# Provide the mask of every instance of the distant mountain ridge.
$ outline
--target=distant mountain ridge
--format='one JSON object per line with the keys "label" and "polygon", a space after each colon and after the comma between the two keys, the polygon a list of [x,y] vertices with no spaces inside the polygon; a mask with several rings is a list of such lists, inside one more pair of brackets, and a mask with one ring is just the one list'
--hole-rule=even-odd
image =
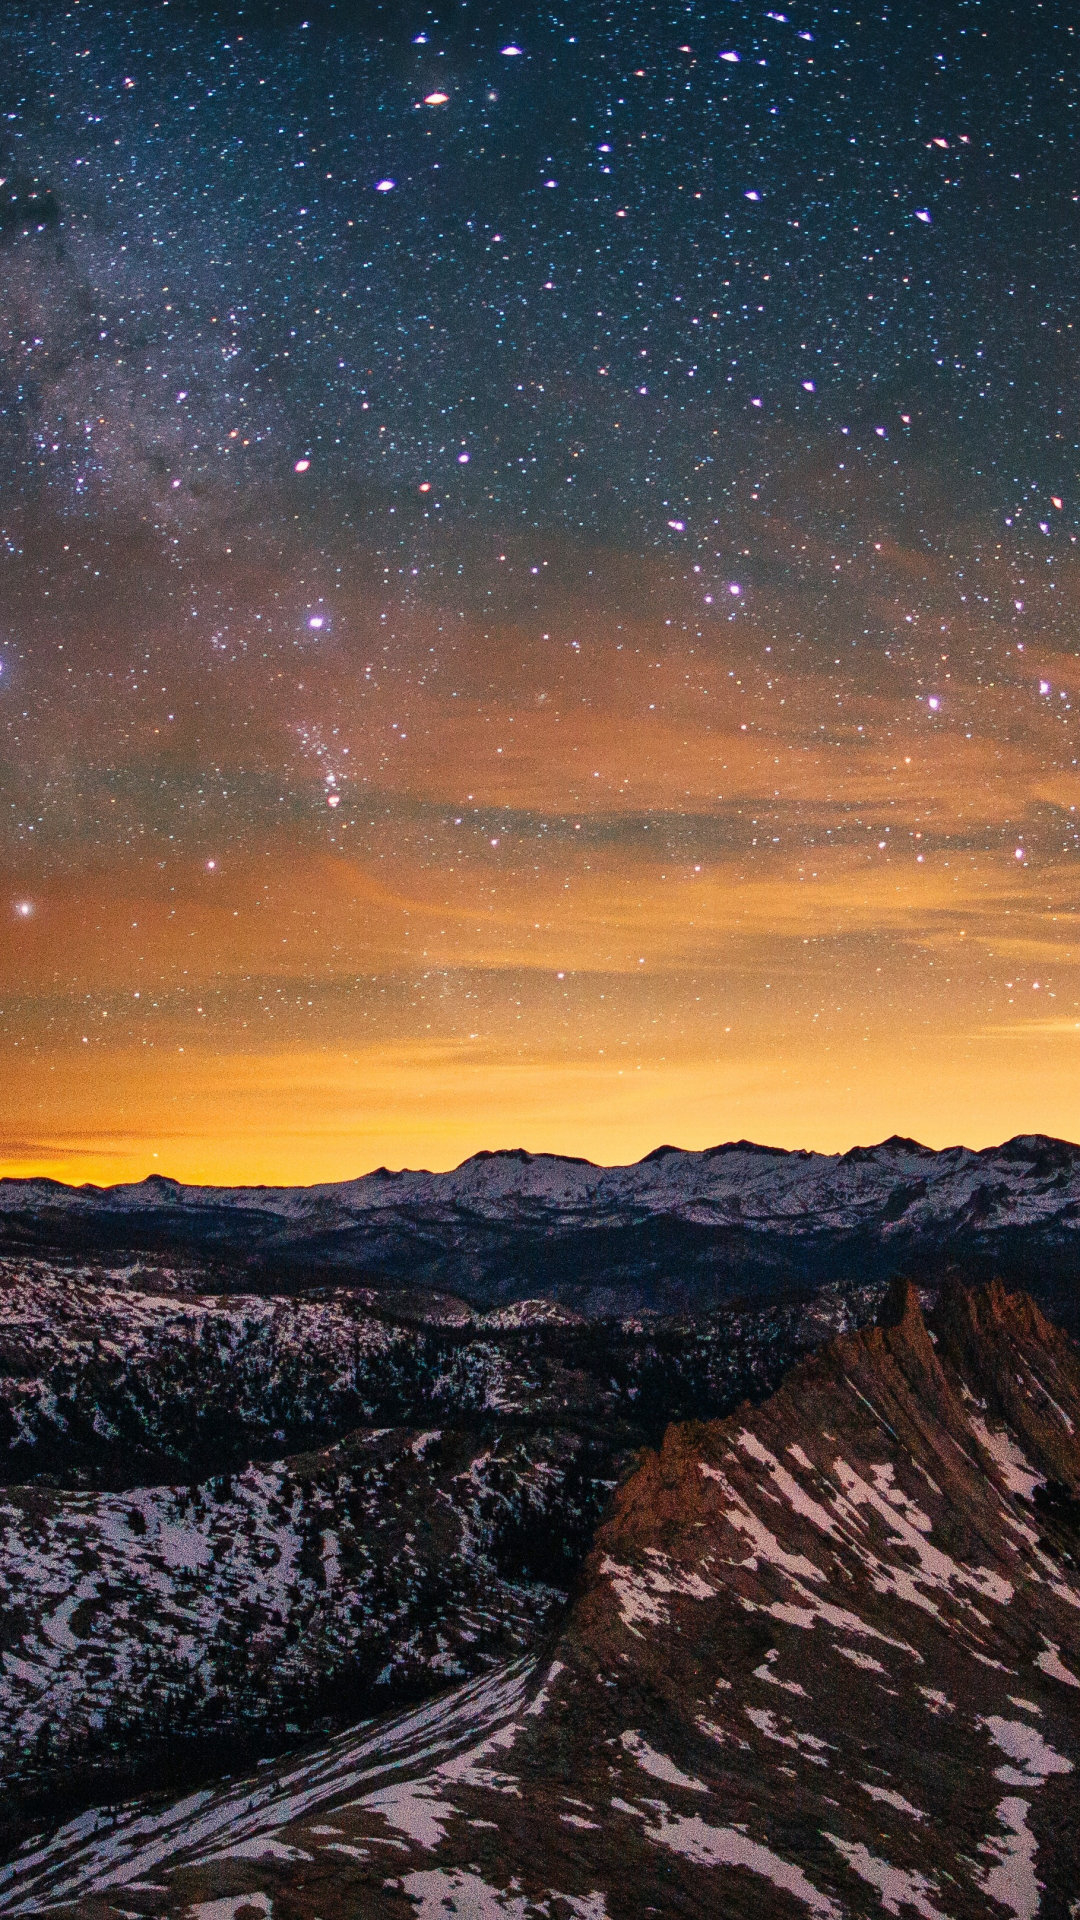
{"label": "distant mountain ridge", "polygon": [[1020,1135],[994,1148],[933,1150],[900,1136],[835,1155],[733,1142],[698,1152],[661,1145],[633,1166],[601,1167],[583,1159],[511,1150],[478,1153],[448,1173],[380,1169],[351,1181],[300,1187],[189,1187],[160,1176],[112,1188],[70,1187],[48,1180],[0,1180],[0,1251],[65,1248],[154,1250],[237,1270],[245,1286],[279,1290],[312,1283],[437,1286],[485,1307],[529,1297],[555,1298],[586,1313],[684,1309],[851,1278],[958,1264],[981,1278],[995,1273],[1026,1286],[1068,1326],[1080,1325],[1080,1145],[1040,1135]]}

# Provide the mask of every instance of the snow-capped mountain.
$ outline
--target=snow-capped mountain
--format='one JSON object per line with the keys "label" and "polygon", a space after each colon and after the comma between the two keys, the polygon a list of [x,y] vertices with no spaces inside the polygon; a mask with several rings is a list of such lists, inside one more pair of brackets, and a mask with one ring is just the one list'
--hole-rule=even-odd
{"label": "snow-capped mountain", "polygon": [[[835,1157],[734,1146],[696,1154],[663,1148],[628,1169],[522,1154],[480,1155],[450,1174],[390,1173],[317,1189],[188,1189],[160,1179],[109,1190],[0,1183],[0,1851],[0,1913],[137,1914],[198,1920],[446,1920],[637,1920],[640,1913],[855,1920],[881,1911],[931,1920],[1064,1920],[1080,1877],[1074,1808],[1080,1755],[1080,1362],[1071,1339],[983,1271],[1022,1275],[1064,1323],[1080,1321],[1080,1148],[1032,1136],[980,1153],[897,1141]],[[350,1719],[450,1687],[441,1699],[342,1734]],[[117,1799],[146,1789],[158,1799],[115,1813]],[[257,1759],[251,1779],[208,1783]]]}
{"label": "snow-capped mountain", "polygon": [[257,1289],[324,1280],[438,1287],[486,1307],[542,1296],[591,1313],[699,1304],[775,1289],[959,1261],[971,1269],[1024,1281],[1063,1320],[1076,1324],[1075,1282],[1080,1273],[1080,1147],[1041,1136],[1020,1136],[996,1148],[931,1150],[899,1137],[837,1156],[767,1149],[743,1141],[695,1153],[662,1146],[633,1166],[606,1168],[581,1160],[513,1151],[476,1155],[450,1173],[378,1171],[350,1182],[301,1188],[191,1188],[156,1176],[131,1186],[70,1188],[47,1181],[0,1181],[0,1248],[152,1249],[223,1266]]}
{"label": "snow-capped mountain", "polygon": [[370,1920],[633,1920],[647,1914],[702,1920],[865,1920],[884,1913],[906,1920],[1067,1920],[1080,1886],[1080,1440],[1080,1358],[1025,1297],[950,1284],[925,1320],[913,1288],[895,1285],[876,1326],[844,1336],[798,1367],[772,1398],[718,1422],[675,1425],[619,1490],[560,1638],[546,1657],[521,1659],[405,1715],[374,1723],[183,1801],[102,1810],[28,1841],[0,1875],[0,1914],[64,1913],[74,1920],[133,1914],[203,1920],[302,1920],[359,1914]]}

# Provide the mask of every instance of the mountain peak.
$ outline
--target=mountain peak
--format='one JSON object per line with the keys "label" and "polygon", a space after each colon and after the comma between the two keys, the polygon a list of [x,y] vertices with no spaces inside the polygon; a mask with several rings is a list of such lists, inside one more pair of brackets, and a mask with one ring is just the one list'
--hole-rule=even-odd
{"label": "mountain peak", "polygon": [[[456,1171],[490,1162],[531,1166],[537,1161],[547,1161],[557,1165],[580,1167],[591,1167],[596,1164],[584,1157],[552,1153],[535,1153],[523,1148],[504,1148],[500,1149],[479,1149],[462,1162]],[[669,1149],[659,1149],[663,1152]]]}
{"label": "mountain peak", "polygon": [[903,1328],[905,1332],[923,1324],[921,1304],[918,1291],[913,1281],[905,1276],[897,1275],[892,1280],[877,1314],[877,1325],[883,1329]]}

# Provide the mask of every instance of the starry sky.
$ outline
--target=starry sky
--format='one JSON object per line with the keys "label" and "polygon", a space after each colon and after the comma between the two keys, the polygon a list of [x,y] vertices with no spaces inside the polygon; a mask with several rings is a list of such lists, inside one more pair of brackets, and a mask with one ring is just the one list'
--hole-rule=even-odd
{"label": "starry sky", "polygon": [[1078,346],[1076,126],[1080,25],[1067,4],[835,5],[623,0],[550,6],[80,0],[7,3],[0,106],[0,1171],[80,1179],[320,1180],[382,1164],[448,1166],[480,1147],[555,1149],[609,1161],[737,1137],[834,1149],[901,1131],[938,1145],[1037,1130],[1080,1136]]}

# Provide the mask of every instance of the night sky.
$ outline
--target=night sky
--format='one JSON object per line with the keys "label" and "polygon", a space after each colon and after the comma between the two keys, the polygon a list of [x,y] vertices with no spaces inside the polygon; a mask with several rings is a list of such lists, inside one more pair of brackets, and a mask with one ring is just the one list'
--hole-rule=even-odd
{"label": "night sky", "polygon": [[1080,20],[1064,5],[532,5],[7,3],[0,86],[0,1171],[105,1180],[159,1171],[202,1180],[337,1179],[381,1163],[447,1166],[480,1147],[553,1148],[605,1160],[736,1137],[834,1149],[901,1131],[937,1145],[1037,1130],[1080,1136],[1078,260]]}

